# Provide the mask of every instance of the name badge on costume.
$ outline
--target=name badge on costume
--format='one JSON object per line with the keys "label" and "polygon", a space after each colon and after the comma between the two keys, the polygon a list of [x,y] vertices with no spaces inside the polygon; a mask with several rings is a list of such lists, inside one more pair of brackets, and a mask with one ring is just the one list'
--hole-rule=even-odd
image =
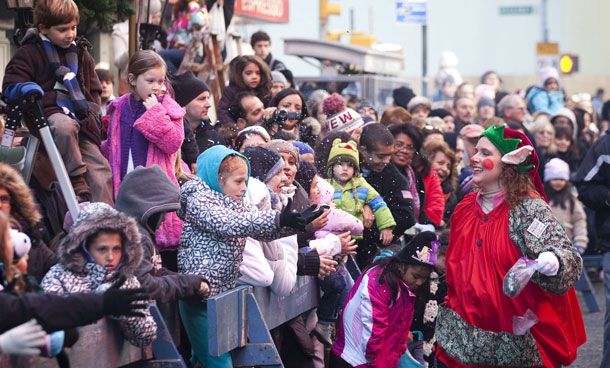
{"label": "name badge on costume", "polygon": [[413,197],[410,191],[406,190],[401,190],[402,195],[404,199],[413,199]]}
{"label": "name badge on costume", "polygon": [[542,235],[548,226],[548,225],[544,224],[537,219],[534,219],[534,220],[530,226],[528,227],[527,232],[528,232],[534,236],[539,239]]}

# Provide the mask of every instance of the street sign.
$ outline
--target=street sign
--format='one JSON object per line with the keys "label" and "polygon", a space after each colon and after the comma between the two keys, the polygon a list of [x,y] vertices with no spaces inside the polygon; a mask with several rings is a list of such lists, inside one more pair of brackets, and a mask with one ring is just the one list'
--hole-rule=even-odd
{"label": "street sign", "polygon": [[422,24],[422,25],[427,23],[427,0],[396,0],[396,22],[400,24]]}
{"label": "street sign", "polygon": [[539,70],[545,67],[551,66],[559,70],[559,44],[554,42],[538,42],[536,45],[536,70]]}
{"label": "street sign", "polygon": [[500,6],[499,9],[499,15],[530,15],[535,13],[535,9],[534,6]]}
{"label": "street sign", "polygon": [[234,10],[235,14],[244,17],[266,22],[289,23],[289,0],[236,0]]}
{"label": "street sign", "polygon": [[537,55],[559,55],[559,44],[555,42],[538,42],[536,46],[537,51]]}

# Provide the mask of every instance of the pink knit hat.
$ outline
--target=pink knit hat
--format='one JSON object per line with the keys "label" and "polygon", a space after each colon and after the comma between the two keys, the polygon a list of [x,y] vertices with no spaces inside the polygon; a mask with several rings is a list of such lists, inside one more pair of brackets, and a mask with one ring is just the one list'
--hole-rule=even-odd
{"label": "pink knit hat", "polygon": [[551,180],[557,179],[561,179],[569,181],[570,173],[570,169],[568,163],[558,158],[553,158],[545,165],[544,172],[544,181],[547,182]]}

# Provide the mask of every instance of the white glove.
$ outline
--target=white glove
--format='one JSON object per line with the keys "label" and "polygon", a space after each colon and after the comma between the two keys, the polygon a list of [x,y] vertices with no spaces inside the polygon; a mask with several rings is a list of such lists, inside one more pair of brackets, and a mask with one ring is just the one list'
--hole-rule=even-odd
{"label": "white glove", "polygon": [[537,271],[547,276],[556,276],[559,269],[559,261],[557,257],[551,252],[543,252],[538,256],[537,260],[538,264],[537,267]]}
{"label": "white glove", "polygon": [[434,225],[430,224],[422,224],[416,223],[414,226],[415,229],[419,232],[427,232],[425,231],[435,232],[435,228]]}
{"label": "white glove", "polygon": [[25,323],[9,330],[0,335],[0,353],[5,354],[28,355],[39,355],[41,352],[40,348],[46,344],[46,333],[34,318],[33,319]]}

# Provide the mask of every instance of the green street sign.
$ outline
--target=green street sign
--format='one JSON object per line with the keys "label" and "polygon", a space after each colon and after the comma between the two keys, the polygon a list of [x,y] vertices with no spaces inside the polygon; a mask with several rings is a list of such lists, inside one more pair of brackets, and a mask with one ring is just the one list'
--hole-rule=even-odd
{"label": "green street sign", "polygon": [[499,8],[499,15],[527,15],[534,14],[535,10],[534,6],[502,6],[500,7]]}

